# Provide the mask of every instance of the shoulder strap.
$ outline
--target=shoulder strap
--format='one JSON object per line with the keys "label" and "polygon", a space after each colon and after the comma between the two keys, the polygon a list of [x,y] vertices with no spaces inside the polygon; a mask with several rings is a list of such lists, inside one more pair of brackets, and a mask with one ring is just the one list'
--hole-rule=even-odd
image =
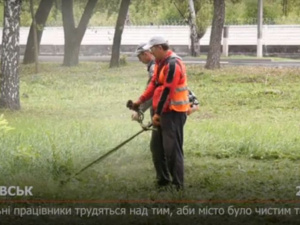
{"label": "shoulder strap", "polygon": [[177,62],[176,58],[172,57],[170,57],[168,61],[170,62],[168,62],[169,64],[169,69],[167,77],[167,82],[170,83],[171,83],[174,77],[176,65],[176,60]]}
{"label": "shoulder strap", "polygon": [[180,66],[180,67],[182,71],[182,67],[181,65],[178,61],[178,59],[182,59],[175,54],[168,57],[163,64],[159,65],[159,68],[158,66],[157,71],[156,84],[159,85],[159,75],[161,71],[161,70],[165,65],[169,64],[169,71],[167,77],[167,82],[171,82],[173,79],[174,74],[175,72],[176,64]]}

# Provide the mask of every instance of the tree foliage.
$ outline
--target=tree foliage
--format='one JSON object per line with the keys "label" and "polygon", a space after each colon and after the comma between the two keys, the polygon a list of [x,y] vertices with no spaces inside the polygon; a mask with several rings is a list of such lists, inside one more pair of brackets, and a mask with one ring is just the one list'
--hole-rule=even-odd
{"label": "tree foliage", "polygon": [[[187,12],[187,1],[177,0],[133,0],[129,9],[130,18],[134,24],[161,24],[165,23],[174,24],[182,24],[184,20],[172,2],[176,2],[180,7],[182,11]],[[295,23],[299,22],[300,10],[300,0],[264,0],[264,18],[266,23],[284,24],[289,23]],[[256,23],[257,11],[257,0],[226,0],[226,24],[252,24]],[[90,22],[90,26],[96,26],[105,25],[114,26],[118,13],[118,6],[121,0],[99,0],[95,9],[95,12]],[[200,23],[211,24],[212,12],[212,0],[195,0],[195,9],[200,12],[197,23],[199,28],[206,27]],[[61,0],[55,0],[55,4],[50,13],[47,23],[49,25],[58,26],[62,26],[61,5]],[[31,21],[30,8],[29,1],[23,1],[22,5],[21,22],[21,26],[31,26]],[[86,1],[78,0],[74,0],[74,12],[75,22],[78,23],[83,12],[84,6]],[[3,23],[3,1],[0,1],[0,22]],[[34,0],[35,10],[37,10],[40,0]]]}
{"label": "tree foliage", "polygon": [[[194,5],[196,16],[196,21],[198,38],[201,39],[204,34],[207,28],[211,23],[212,15],[212,10],[213,8],[210,0],[194,0]],[[175,6],[180,15],[184,18],[183,19],[187,20],[189,16],[188,7],[188,2],[186,1],[176,0],[172,0],[172,2]]]}

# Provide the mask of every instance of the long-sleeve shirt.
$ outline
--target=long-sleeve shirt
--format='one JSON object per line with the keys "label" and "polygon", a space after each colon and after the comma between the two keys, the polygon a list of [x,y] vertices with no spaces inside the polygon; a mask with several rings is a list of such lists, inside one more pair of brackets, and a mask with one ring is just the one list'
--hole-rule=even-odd
{"label": "long-sleeve shirt", "polygon": [[185,76],[185,67],[181,64],[181,60],[174,57],[170,57],[175,54],[169,50],[167,53],[165,58],[161,60],[156,60],[156,68],[153,76],[147,88],[144,92],[139,98],[142,103],[148,100],[152,97],[153,99],[153,108],[157,114],[161,114],[162,112],[166,112],[170,110],[169,107],[170,102],[175,92],[176,87],[182,84],[183,80],[182,77]]}

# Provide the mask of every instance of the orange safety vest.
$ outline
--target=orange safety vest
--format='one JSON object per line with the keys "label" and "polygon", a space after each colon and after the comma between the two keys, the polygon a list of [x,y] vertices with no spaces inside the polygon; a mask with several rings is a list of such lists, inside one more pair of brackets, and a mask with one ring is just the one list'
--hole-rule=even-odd
{"label": "orange safety vest", "polygon": [[[172,110],[179,112],[187,112],[190,106],[190,104],[188,96],[187,79],[185,67],[181,62],[174,57],[171,56],[168,60],[169,63],[167,63],[158,71],[158,67],[158,66],[155,67],[156,71],[157,72],[159,72],[158,79],[157,84],[158,82],[158,86],[162,85],[165,79],[164,79],[167,74],[163,73],[166,65],[174,63],[173,67],[176,68],[176,64],[178,64],[181,70],[181,76],[179,82],[176,87],[173,96],[169,100],[169,109]],[[160,89],[159,92],[162,92],[162,87],[158,87],[157,89]]]}

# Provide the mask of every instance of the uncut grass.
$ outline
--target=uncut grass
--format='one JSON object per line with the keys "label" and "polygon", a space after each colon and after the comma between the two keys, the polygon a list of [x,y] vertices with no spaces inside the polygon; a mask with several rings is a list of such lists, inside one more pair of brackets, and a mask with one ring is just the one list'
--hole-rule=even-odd
{"label": "uncut grass", "polygon": [[[87,170],[62,187],[59,182],[67,178],[121,142],[140,130],[139,125],[129,119],[131,114],[125,107],[127,99],[136,99],[145,87],[146,75],[144,66],[140,64],[133,64],[115,69],[108,69],[108,65],[103,63],[83,63],[79,66],[72,68],[63,67],[57,64],[41,64],[41,73],[37,75],[33,74],[34,67],[28,66],[21,66],[21,94],[22,110],[18,112],[1,111],[13,130],[0,133],[1,142],[0,147],[2,156],[0,160],[1,170],[0,183],[7,185],[34,186],[34,198],[49,199],[141,199],[157,200],[162,199],[253,199],[293,199],[297,190],[299,154],[299,95],[298,84],[300,80],[299,69],[258,68],[242,67],[226,68],[216,71],[208,71],[198,66],[188,66],[190,88],[195,92],[200,101],[201,109],[189,118],[185,127],[185,146],[186,189],[184,193],[164,192],[157,192],[154,186],[154,174],[149,147],[150,132],[142,134],[105,160]],[[149,116],[146,112],[145,121],[149,121]]]}

